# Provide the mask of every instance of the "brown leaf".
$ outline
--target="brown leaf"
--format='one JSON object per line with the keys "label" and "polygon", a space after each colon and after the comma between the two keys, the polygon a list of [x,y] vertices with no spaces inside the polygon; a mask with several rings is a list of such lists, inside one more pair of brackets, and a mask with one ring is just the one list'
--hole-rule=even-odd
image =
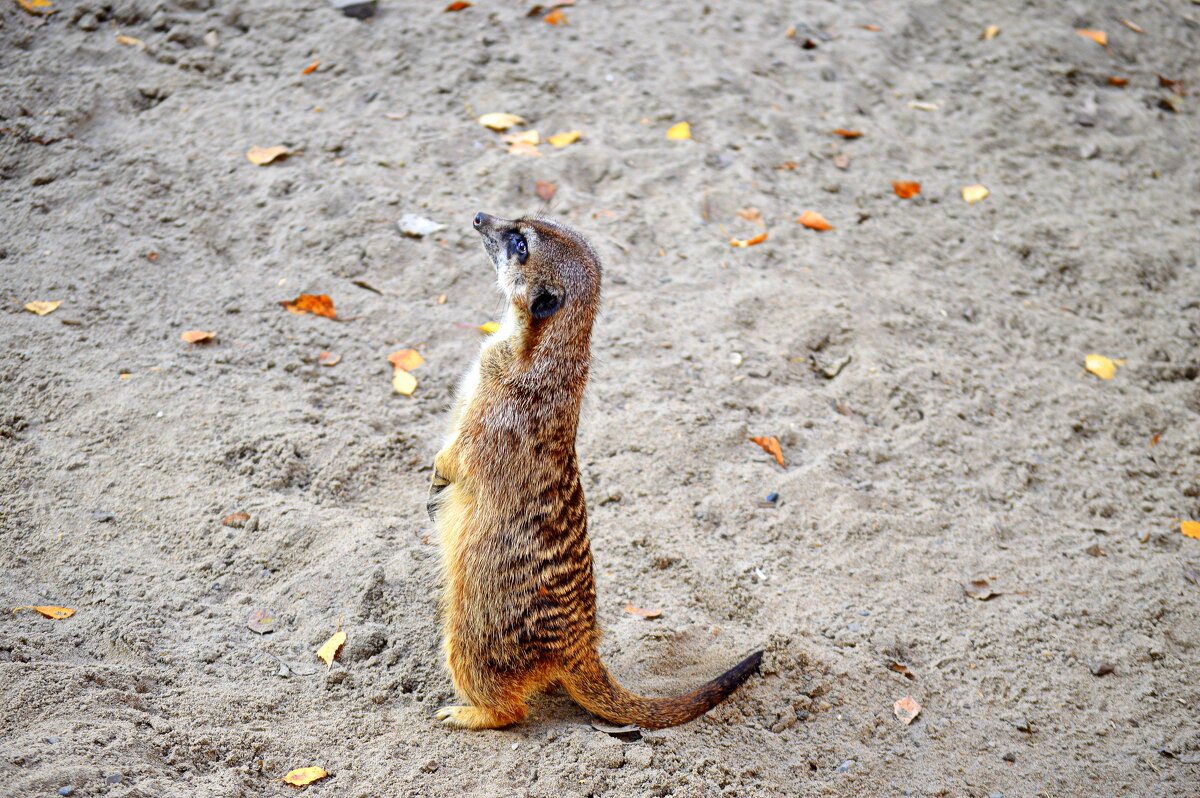
{"label": "brown leaf", "polygon": [[750,437],[750,441],[760,446],[763,450],[772,455],[781,467],[786,467],[780,444],[777,438],[773,437]]}
{"label": "brown leaf", "polygon": [[229,515],[222,520],[222,524],[229,527],[240,528],[244,527],[251,517],[247,512],[236,512]]}
{"label": "brown leaf", "polygon": [[312,73],[319,67],[321,62],[319,59],[312,61],[312,63],[302,70],[302,75],[307,75]]}
{"label": "brown leaf", "polygon": [[985,601],[1001,594],[993,590],[987,579],[972,579],[964,589],[967,595],[981,601]]}
{"label": "brown leaf", "polygon": [[277,160],[281,160],[287,157],[291,154],[287,147],[280,145],[268,148],[258,147],[251,147],[246,154],[247,159],[253,164],[257,166],[263,166],[271,163]]}
{"label": "brown leaf", "polygon": [[62,300],[57,301],[33,301],[24,305],[24,309],[39,316],[44,316],[54,311],[62,304]]}
{"label": "brown leaf", "polygon": [[846,139],[853,139],[863,136],[862,132],[854,130],[836,129],[831,132]]}
{"label": "brown leaf", "polygon": [[183,342],[191,344],[205,344],[213,342],[216,337],[216,333],[207,331],[197,330],[183,332],[180,337]]}
{"label": "brown leaf", "polygon": [[1109,85],[1116,86],[1124,86],[1128,84],[1129,80],[1128,78],[1113,76],[1108,79]]}
{"label": "brown leaf", "polygon": [[911,696],[907,696],[895,702],[893,709],[896,718],[906,725],[911,724],[914,719],[918,716],[922,708]]}
{"label": "brown leaf", "polygon": [[749,239],[730,239],[730,245],[734,247],[743,248],[759,244],[767,240],[769,234],[765,231]]}
{"label": "brown leaf", "polygon": [[566,18],[558,8],[555,8],[542,19],[548,24],[555,25],[564,25],[569,24]]}
{"label": "brown leaf", "polygon": [[662,614],[662,610],[652,609],[645,609],[629,604],[623,609],[628,613],[647,619],[652,619],[660,617]]}
{"label": "brown leaf", "polygon": [[383,292],[366,282],[361,280],[352,280],[351,284],[374,293],[380,296],[384,296]]}
{"label": "brown leaf", "polygon": [[37,612],[47,618],[55,620],[62,620],[70,617],[75,613],[75,609],[53,606],[27,606],[15,608],[12,612],[16,612],[20,610],[31,609]]}
{"label": "brown leaf", "polygon": [[1159,73],[1155,73],[1158,78],[1160,86],[1167,88],[1179,96],[1186,96],[1186,91],[1183,86],[1182,81],[1171,79]]}
{"label": "brown leaf", "polygon": [[900,673],[910,680],[914,680],[917,679],[907,666],[899,663],[891,662],[888,667],[894,671]]}
{"label": "brown leaf", "polygon": [[541,180],[535,181],[535,193],[539,198],[545,202],[549,202],[554,196],[556,192],[556,188],[555,184]]}
{"label": "brown leaf", "polygon": [[794,171],[799,165],[795,162],[787,161],[778,166],[774,167],[777,171],[778,170]]}
{"label": "brown leaf", "polygon": [[834,228],[821,214],[811,210],[806,210],[795,220],[800,224],[808,228],[819,231],[826,231]]}
{"label": "brown leaf", "polygon": [[327,367],[331,367],[337,365],[342,359],[341,355],[324,350],[318,352],[317,361],[319,364]]}
{"label": "brown leaf", "polygon": [[873,32],[879,32],[883,29],[880,26],[871,24],[861,25],[862,29]]}
{"label": "brown leaf", "polygon": [[310,313],[332,319],[338,319],[335,311],[333,302],[328,295],[317,295],[301,294],[295,300],[278,303],[290,312],[299,314]]}
{"label": "brown leaf", "polygon": [[449,4],[444,10],[444,12],[452,12],[462,10],[471,7],[473,3],[463,0],[457,0]]}
{"label": "brown leaf", "polygon": [[401,368],[410,371],[422,365],[426,360],[414,349],[404,349],[394,352],[388,356],[388,362],[392,364],[394,368]]}
{"label": "brown leaf", "polygon": [[270,633],[274,631],[275,627],[276,618],[274,614],[264,609],[259,609],[253,611],[249,616],[246,625],[251,631],[261,635]]}
{"label": "brown leaf", "polygon": [[893,188],[896,195],[904,200],[921,194],[921,184],[918,182],[904,181],[892,181]]}
{"label": "brown leaf", "polygon": [[1077,29],[1076,32],[1079,35],[1092,40],[1102,46],[1107,46],[1107,35],[1103,30]]}
{"label": "brown leaf", "polygon": [[316,653],[317,657],[326,663],[330,669],[339,652],[347,639],[347,633],[343,631],[337,631],[330,639],[320,647]]}
{"label": "brown leaf", "polygon": [[281,780],[289,784],[300,787],[308,785],[325,778],[329,775],[325,770],[317,766],[312,766],[292,770],[286,775]]}

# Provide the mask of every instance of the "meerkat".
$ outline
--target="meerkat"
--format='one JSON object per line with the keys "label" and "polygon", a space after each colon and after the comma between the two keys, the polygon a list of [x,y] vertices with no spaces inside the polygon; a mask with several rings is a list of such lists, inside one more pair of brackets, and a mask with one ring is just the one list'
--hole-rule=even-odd
{"label": "meerkat", "polygon": [[466,704],[443,707],[435,716],[446,725],[471,729],[501,728],[526,718],[528,697],[557,683],[581,706],[609,722],[659,729],[692,720],[723,700],[759,667],[760,650],[705,685],[673,698],[647,698],[630,693],[616,682],[599,658],[593,567],[575,446],[580,407],[589,373],[591,333],[600,298],[601,267],[597,255],[580,234],[543,216],[507,220],[480,213],[472,220],[509,303],[500,329],[484,341],[479,357],[464,376],[450,413],[449,434],[435,458],[428,510],[438,530],[444,585],[442,604],[444,655],[455,689]]}

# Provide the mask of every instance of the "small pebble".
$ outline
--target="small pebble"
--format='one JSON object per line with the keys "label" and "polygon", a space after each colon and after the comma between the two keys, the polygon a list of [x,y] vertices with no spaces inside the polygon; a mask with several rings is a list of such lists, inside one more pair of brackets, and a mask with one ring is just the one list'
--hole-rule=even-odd
{"label": "small pebble", "polygon": [[1100,661],[1091,666],[1091,673],[1095,676],[1099,677],[1114,673],[1115,667],[1112,663],[1105,661]]}
{"label": "small pebble", "polygon": [[70,786],[65,786],[57,789],[57,794],[61,796],[70,796],[74,794],[74,788]]}
{"label": "small pebble", "polygon": [[1010,752],[1002,755],[1002,760],[1008,762],[1015,762],[1017,757],[1015,753]]}
{"label": "small pebble", "polygon": [[53,736],[45,738],[45,742],[52,744],[59,742],[60,738],[56,736]]}
{"label": "small pebble", "polygon": [[849,759],[839,765],[835,770],[840,773],[844,773],[848,772],[855,763],[855,760]]}
{"label": "small pebble", "polygon": [[92,510],[92,519],[100,523],[111,522],[115,520],[115,515],[107,510],[97,508],[99,509]]}
{"label": "small pebble", "polygon": [[361,19],[365,19],[374,15],[376,10],[376,0],[329,0],[331,6],[335,9],[340,11],[345,15],[354,18]]}
{"label": "small pebble", "polygon": [[119,772],[115,772],[105,777],[105,784],[117,784],[121,783],[123,778],[123,774]]}

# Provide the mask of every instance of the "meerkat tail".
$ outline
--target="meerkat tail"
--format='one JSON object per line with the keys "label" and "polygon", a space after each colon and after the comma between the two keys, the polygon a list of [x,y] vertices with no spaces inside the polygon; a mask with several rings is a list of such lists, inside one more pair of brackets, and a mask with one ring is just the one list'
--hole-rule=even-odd
{"label": "meerkat tail", "polygon": [[677,696],[664,698],[649,698],[636,695],[621,687],[613,678],[594,651],[590,657],[573,668],[562,672],[558,680],[576,702],[599,717],[616,724],[635,724],[647,729],[665,728],[689,721],[703,714],[725,699],[757,669],[764,653],[759,650],[711,681],[689,692]]}

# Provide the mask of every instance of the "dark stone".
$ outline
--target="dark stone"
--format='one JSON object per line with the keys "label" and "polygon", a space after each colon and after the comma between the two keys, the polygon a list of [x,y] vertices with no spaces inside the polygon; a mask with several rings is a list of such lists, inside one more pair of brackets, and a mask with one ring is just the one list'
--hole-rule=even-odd
{"label": "dark stone", "polygon": [[347,16],[358,19],[365,19],[374,16],[377,4],[376,0],[329,0],[330,5],[335,9],[340,11]]}

